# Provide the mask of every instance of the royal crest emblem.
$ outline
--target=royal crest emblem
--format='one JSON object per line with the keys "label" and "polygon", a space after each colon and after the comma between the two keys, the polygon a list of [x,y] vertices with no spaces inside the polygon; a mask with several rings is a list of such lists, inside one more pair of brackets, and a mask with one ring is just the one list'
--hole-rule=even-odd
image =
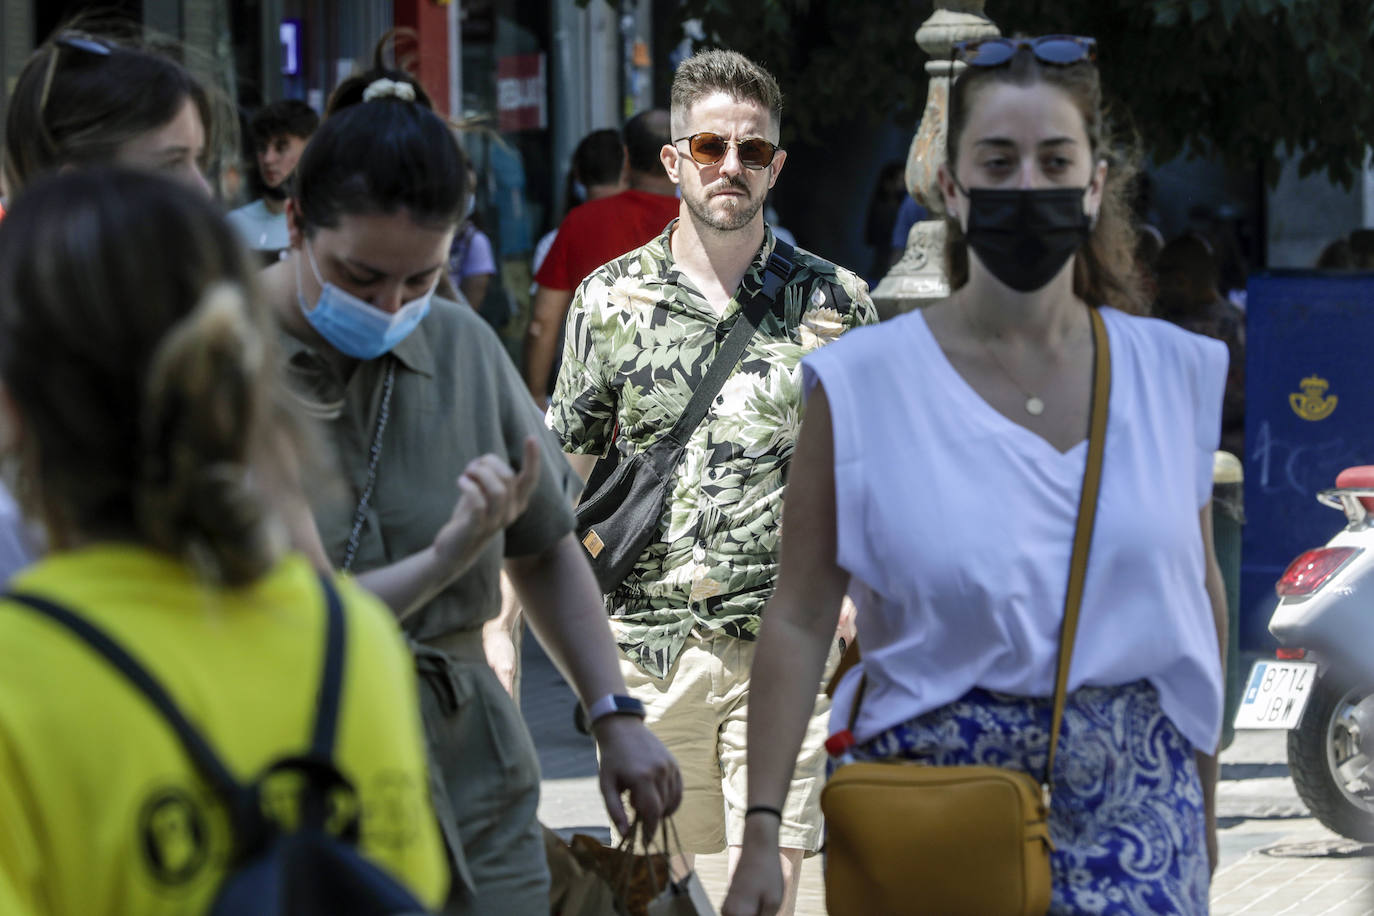
{"label": "royal crest emblem", "polygon": [[1300,382],[1301,393],[1293,393],[1289,395],[1290,404],[1295,413],[1304,420],[1315,422],[1327,419],[1336,408],[1338,399],[1336,395],[1325,395],[1331,383],[1313,374]]}

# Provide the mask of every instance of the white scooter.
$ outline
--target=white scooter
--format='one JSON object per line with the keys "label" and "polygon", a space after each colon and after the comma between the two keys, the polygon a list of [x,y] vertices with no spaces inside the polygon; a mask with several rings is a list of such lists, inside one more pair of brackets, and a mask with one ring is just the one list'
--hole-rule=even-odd
{"label": "white scooter", "polygon": [[1268,627],[1281,644],[1276,660],[1259,660],[1253,667],[1235,719],[1236,728],[1287,728],[1289,770],[1299,795],[1319,821],[1338,834],[1363,842],[1374,842],[1374,466],[1349,468],[1338,476],[1335,488],[1318,493],[1320,503],[1343,511],[1348,523],[1325,546],[1304,552],[1291,563],[1277,584],[1278,601]]}

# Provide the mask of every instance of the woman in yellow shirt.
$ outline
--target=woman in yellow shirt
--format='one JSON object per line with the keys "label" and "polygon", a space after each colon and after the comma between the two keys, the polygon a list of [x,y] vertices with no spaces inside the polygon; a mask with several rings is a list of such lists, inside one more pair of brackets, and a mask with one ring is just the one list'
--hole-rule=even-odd
{"label": "woman in yellow shirt", "polygon": [[[4,470],[28,516],[45,527],[51,553],[13,580],[10,587],[62,605],[108,634],[154,676],[239,782],[252,782],[272,762],[310,747],[324,656],[326,604],[318,574],[303,556],[285,553],[286,530],[277,513],[283,412],[273,402],[278,361],[271,315],[253,293],[251,270],[230,229],[204,196],[147,173],[82,170],[28,185],[0,225],[0,447]],[[13,601],[0,601],[0,914],[197,914],[212,902],[235,840],[221,804],[160,714],[118,670],[59,626]],[[346,639],[334,764],[356,791],[360,850],[432,907],[444,899],[448,875],[428,795],[413,666],[389,612],[366,592],[340,581]],[[268,780],[263,801],[273,813],[292,811],[294,784]]]}

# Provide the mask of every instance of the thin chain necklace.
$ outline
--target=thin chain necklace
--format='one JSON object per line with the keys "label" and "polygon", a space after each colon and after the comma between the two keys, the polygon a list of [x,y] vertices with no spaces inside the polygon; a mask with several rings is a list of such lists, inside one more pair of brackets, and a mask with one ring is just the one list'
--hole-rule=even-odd
{"label": "thin chain necklace", "polygon": [[357,505],[341,568],[345,572],[350,571],[358,550],[362,531],[367,519],[367,510],[376,484],[378,463],[382,447],[383,435],[387,425],[394,381],[396,360],[391,358],[388,362],[387,372],[384,381],[382,398],[372,443],[370,449],[368,470],[364,488]]}
{"label": "thin chain necklace", "polygon": [[1046,405],[1042,399],[1024,385],[1020,381],[1006,366],[993,349],[989,341],[990,336],[975,326],[965,303],[960,303],[959,309],[971,334],[980,342],[994,363],[1011,382],[1021,391],[1025,398],[1024,408],[1029,415],[1038,417],[1044,413]]}

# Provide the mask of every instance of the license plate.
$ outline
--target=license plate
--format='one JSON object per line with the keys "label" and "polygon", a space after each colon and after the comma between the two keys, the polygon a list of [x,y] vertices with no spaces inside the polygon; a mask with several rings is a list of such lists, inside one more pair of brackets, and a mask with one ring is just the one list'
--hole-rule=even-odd
{"label": "license plate", "polygon": [[1298,725],[1315,681],[1317,665],[1309,662],[1261,660],[1253,664],[1234,722],[1236,729],[1291,729]]}

